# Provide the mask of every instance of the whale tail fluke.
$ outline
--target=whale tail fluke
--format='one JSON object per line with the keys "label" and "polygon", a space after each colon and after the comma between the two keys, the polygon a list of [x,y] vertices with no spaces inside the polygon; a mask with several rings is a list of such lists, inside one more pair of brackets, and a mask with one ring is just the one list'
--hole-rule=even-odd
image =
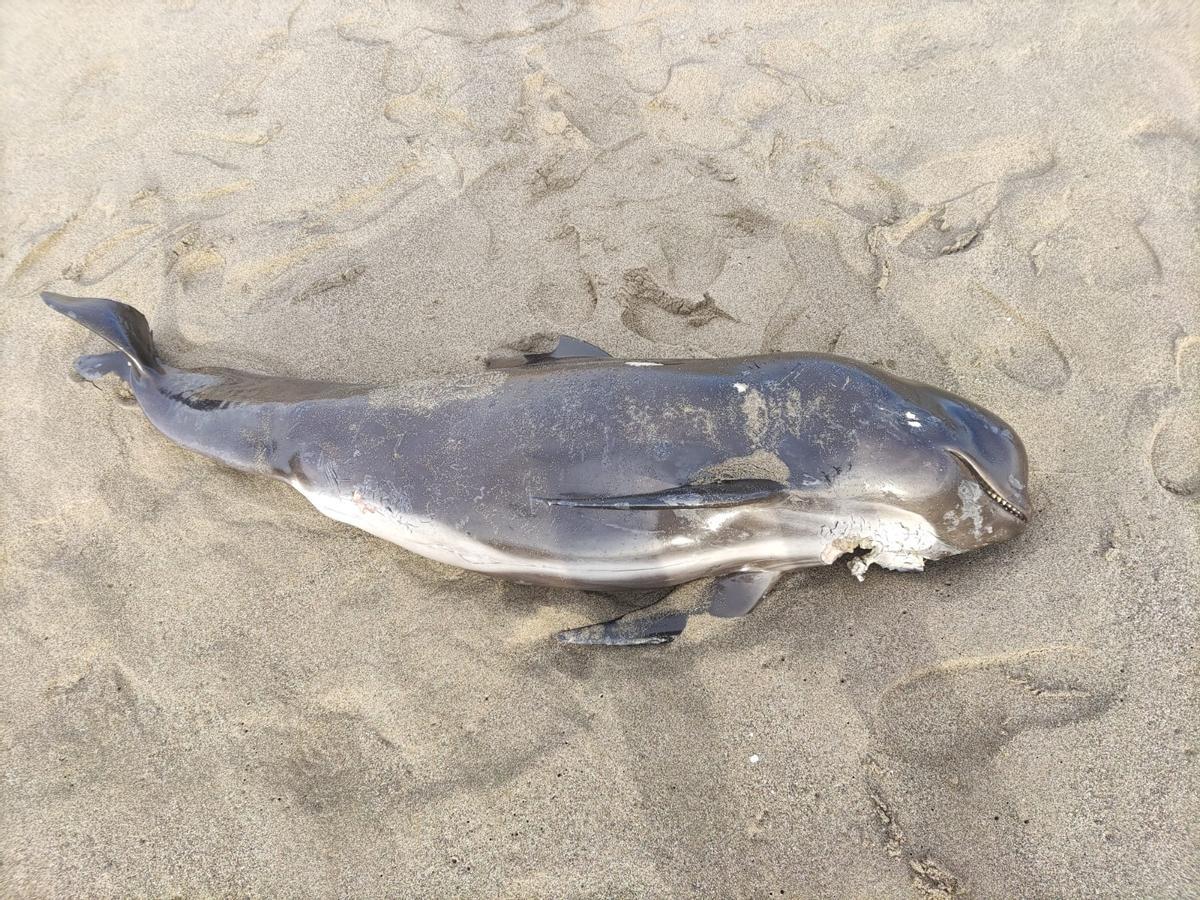
{"label": "whale tail fluke", "polygon": [[53,309],[78,322],[110,342],[131,362],[139,374],[162,371],[147,320],[142,313],[130,306],[110,299],[96,298],[75,298],[44,291],[41,295],[44,302]]}

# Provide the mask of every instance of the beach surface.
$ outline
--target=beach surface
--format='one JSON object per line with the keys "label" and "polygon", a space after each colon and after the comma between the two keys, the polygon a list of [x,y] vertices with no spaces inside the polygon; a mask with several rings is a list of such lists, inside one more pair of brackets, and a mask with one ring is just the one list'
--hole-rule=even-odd
{"label": "beach surface", "polygon": [[[1189,2],[836,4],[257,2],[6,2],[0,5],[3,126],[0,390],[0,896],[864,897],[1171,897],[1198,893],[1197,607],[1200,573],[1200,16]],[[842,353],[963,394],[1012,422],[1028,448],[1035,519],[1020,540],[907,573],[872,570],[861,585],[840,565],[791,576],[747,619],[697,624],[671,647],[612,651],[557,647],[551,634],[628,610],[636,598],[516,586],[428,562],[322,516],[287,485],[227,470],[166,442],[116,388],[71,380],[71,360],[104,342],[41,305],[39,290],[122,299],[144,310],[170,363],[378,383],[477,370],[487,353],[565,332],[627,357],[726,356],[785,350]]]}

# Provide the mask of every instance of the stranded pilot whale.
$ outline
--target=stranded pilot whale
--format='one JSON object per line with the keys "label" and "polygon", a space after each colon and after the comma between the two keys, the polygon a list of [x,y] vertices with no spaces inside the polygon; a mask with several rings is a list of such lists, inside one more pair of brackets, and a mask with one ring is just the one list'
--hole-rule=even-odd
{"label": "stranded pilot whale", "polygon": [[871,564],[898,570],[921,570],[925,562],[1015,537],[1029,520],[1026,452],[1011,426],[976,404],[946,392],[831,354],[789,353],[719,359],[620,360],[578,339],[562,337],[552,353],[527,355],[519,364],[383,387],[268,376],[228,369],[178,370],[161,361],[143,314],[117,301],[45,293],[45,303],[110,341],[117,351],[78,359],[75,370],[90,381],[114,373],[126,382],[152,424],[174,442],[244,471],[286,480],[325,514],[435,560],[523,583],[614,590],[678,586],[661,601],[614,620],[559,633],[565,643],[618,645],[667,643],[681,633],[690,615],[740,616],[749,612],[785,572],[849,557],[851,571],[860,578]]}

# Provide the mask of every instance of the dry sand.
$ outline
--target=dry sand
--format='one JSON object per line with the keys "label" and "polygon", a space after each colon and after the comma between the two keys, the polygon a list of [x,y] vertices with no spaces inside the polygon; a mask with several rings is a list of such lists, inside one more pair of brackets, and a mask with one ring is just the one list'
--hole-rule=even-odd
{"label": "dry sand", "polygon": [[[6,3],[3,7],[2,536],[0,895],[800,896],[1180,896],[1199,892],[1196,770],[1200,334],[1198,14],[1189,2],[828,4],[546,3],[524,5],[286,2]],[[169,444],[114,394],[68,380],[70,359],[101,344],[36,301],[42,288],[126,299],[145,309],[171,361],[381,382],[424,374],[472,372],[491,348],[561,330],[627,355],[732,355],[767,350],[836,350],[967,394],[1014,422],[1029,447],[1037,519],[1022,540],[911,574],[873,572],[861,586],[841,567],[794,576],[749,619],[699,627],[665,651],[566,652],[548,633],[616,612],[615,597],[521,588],[435,566],[322,517],[284,486],[225,471]]]}

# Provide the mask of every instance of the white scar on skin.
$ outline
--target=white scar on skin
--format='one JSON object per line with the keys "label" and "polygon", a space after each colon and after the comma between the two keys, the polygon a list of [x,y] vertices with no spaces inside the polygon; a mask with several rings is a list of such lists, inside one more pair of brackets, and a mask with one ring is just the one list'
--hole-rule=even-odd
{"label": "white scar on skin", "polygon": [[944,519],[952,525],[957,525],[966,519],[972,522],[974,537],[982,538],[983,528],[983,511],[982,504],[983,490],[977,482],[964,480],[959,484],[958,493],[961,503],[960,507],[961,513],[957,513],[952,510],[944,513]]}

